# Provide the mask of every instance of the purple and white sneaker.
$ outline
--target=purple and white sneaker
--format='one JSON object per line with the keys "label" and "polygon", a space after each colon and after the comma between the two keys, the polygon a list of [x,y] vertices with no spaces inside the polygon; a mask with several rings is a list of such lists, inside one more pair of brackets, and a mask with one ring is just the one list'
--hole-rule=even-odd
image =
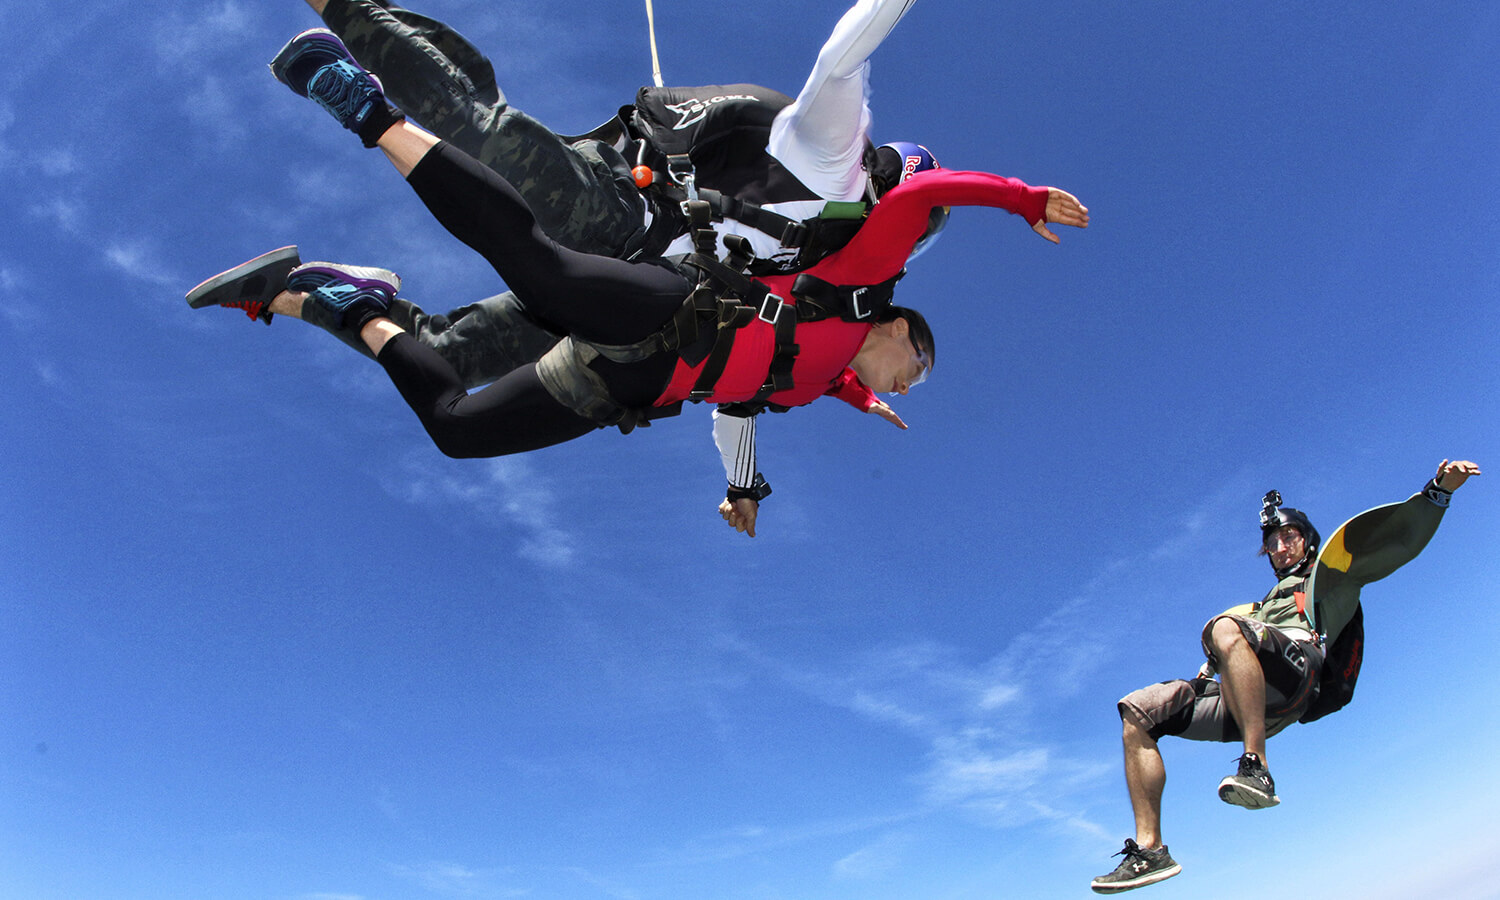
{"label": "purple and white sneaker", "polygon": [[306,293],[308,301],[315,303],[328,313],[336,327],[358,330],[372,318],[386,315],[400,288],[401,280],[394,272],[382,268],[350,266],[327,262],[309,262],[294,269],[287,279],[286,290]]}

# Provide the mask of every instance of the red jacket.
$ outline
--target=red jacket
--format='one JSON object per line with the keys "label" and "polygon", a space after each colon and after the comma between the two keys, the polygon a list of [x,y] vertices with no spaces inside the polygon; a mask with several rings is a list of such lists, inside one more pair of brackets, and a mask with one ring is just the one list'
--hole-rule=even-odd
{"label": "red jacket", "polygon": [[[865,286],[883,283],[901,272],[915,244],[924,236],[932,208],[947,206],[990,206],[1023,216],[1030,225],[1044,219],[1048,188],[1029,186],[1018,180],[982,172],[938,169],[918,173],[889,191],[874,207],[854,238],[847,245],[805,271],[837,286]],[[770,395],[769,402],[781,406],[803,405],[829,393],[865,411],[877,401],[874,395],[848,368],[872,326],[835,319],[799,323],[794,338],[800,350],[792,370],[793,388]],[[731,403],[752,399],[766,381],[774,350],[774,327],[758,318],[737,331],[728,362],[708,402]],[[692,367],[679,360],[669,385],[654,405],[663,406],[686,399],[706,362]],[[791,290],[796,274],[757,278],[774,294],[795,305]]]}

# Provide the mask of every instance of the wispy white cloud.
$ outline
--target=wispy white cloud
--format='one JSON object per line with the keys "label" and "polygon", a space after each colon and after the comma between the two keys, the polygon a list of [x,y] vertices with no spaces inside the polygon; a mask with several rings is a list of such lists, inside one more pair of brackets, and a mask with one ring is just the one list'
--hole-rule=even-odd
{"label": "wispy white cloud", "polygon": [[[510,456],[485,461],[482,465],[458,470],[451,467],[439,468],[413,462],[402,467],[400,476],[386,479],[385,487],[388,492],[416,504],[442,507],[461,506],[479,521],[489,521],[504,530],[518,532],[518,539],[513,542],[514,551],[520,556],[547,567],[563,567],[575,561],[577,541],[573,532],[563,526],[554,480],[542,474],[532,462],[521,456]],[[478,478],[455,473],[480,472]]]}
{"label": "wispy white cloud", "polygon": [[179,106],[182,113],[194,127],[194,133],[201,138],[207,137],[211,146],[226,150],[240,150],[251,145],[251,124],[253,117],[245,115],[244,102],[235,97],[240,90],[227,84],[215,74],[203,75],[194,85],[184,88]]}
{"label": "wispy white cloud", "polygon": [[900,868],[904,861],[905,850],[912,842],[911,836],[903,832],[894,832],[881,836],[871,843],[836,861],[831,868],[836,879],[864,881],[882,878]]}
{"label": "wispy white cloud", "polygon": [[75,237],[83,233],[87,209],[80,200],[59,195],[53,195],[31,203],[28,208],[28,212],[31,216],[48,221],[66,234]]}
{"label": "wispy white cloud", "polygon": [[902,824],[917,816],[917,811],[888,815],[822,819],[786,825],[747,825],[702,836],[672,853],[672,862],[677,865],[713,863],[750,855],[767,853],[784,847],[800,845],[827,838],[878,831]]}
{"label": "wispy white cloud", "polygon": [[11,146],[7,136],[13,134],[13,127],[15,120],[14,109],[8,101],[0,99],[0,171],[6,171],[17,165],[18,157],[17,151]]}
{"label": "wispy white cloud", "polygon": [[38,377],[49,387],[59,387],[63,385],[63,379],[58,367],[53,361],[39,360],[34,364]]}
{"label": "wispy white cloud", "polygon": [[131,278],[160,287],[179,287],[179,280],[169,273],[162,257],[146,240],[122,241],[116,240],[107,244],[104,250],[105,259],[113,267]]}
{"label": "wispy white cloud", "polygon": [[5,263],[0,263],[0,320],[18,330],[23,331],[43,320],[42,308],[28,299],[24,287],[27,279],[22,269]]}
{"label": "wispy white cloud", "polygon": [[920,788],[913,807],[924,812],[947,810],[990,827],[1003,828],[1042,822],[1059,829],[1103,837],[1105,831],[1082,811],[1101,784],[1118,776],[1118,760],[1112,755],[1081,757],[1050,738],[1047,711],[1064,702],[1112,657],[1114,644],[1108,617],[1098,615],[1118,597],[1139,592],[1138,584],[1161,565],[1150,560],[1203,553],[1213,542],[1208,525],[1238,493],[1236,485],[1184,512],[1165,537],[1126,558],[1100,560],[1072,599],[1061,604],[990,657],[972,662],[960,650],[932,641],[871,649],[840,664],[809,666],[787,662],[730,638],[730,645],[780,680],[826,703],[920,740],[924,749],[912,762],[911,782]]}
{"label": "wispy white cloud", "polygon": [[35,158],[36,167],[44,176],[56,178],[70,176],[80,171],[82,164],[76,151],[69,147],[52,147],[41,150]]}
{"label": "wispy white cloud", "polygon": [[626,887],[600,877],[584,869],[576,867],[569,867],[564,871],[576,880],[588,885],[608,897],[618,900],[638,900],[642,895],[640,891]]}
{"label": "wispy white cloud", "polygon": [[512,876],[512,870],[503,867],[477,868],[446,861],[430,861],[413,864],[391,864],[388,868],[394,876],[418,886],[425,891],[443,896],[501,898],[527,896],[531,891],[501,884],[501,879]]}
{"label": "wispy white cloud", "polygon": [[201,68],[203,48],[221,47],[227,43],[237,43],[250,31],[255,23],[248,5],[230,0],[192,7],[190,12],[186,11],[161,19],[153,38],[154,50],[159,61],[165,65],[195,69]]}

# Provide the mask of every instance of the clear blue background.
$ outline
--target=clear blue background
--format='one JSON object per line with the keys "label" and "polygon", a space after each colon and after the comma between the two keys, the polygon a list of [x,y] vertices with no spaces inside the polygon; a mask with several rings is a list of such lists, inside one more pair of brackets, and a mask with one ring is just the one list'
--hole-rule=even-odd
{"label": "clear blue background", "polygon": [[[965,209],[902,284],[902,300],[927,312],[939,338],[935,377],[896,405],[909,433],[830,401],[761,423],[762,467],[775,487],[752,542],[717,519],[722,477],[703,408],[626,437],[612,431],[520,458],[457,462],[438,455],[378,368],[301,322],[186,309],[181,295],[200,279],[272,247],[297,242],[305,257],[394,267],[417,302],[439,310],[500,290],[493,272],[436,226],[383,160],[269,77],[264,65],[289,36],[318,22],[300,2],[31,4],[12,12],[0,103],[0,384],[0,895],[6,898],[896,900],[1083,897],[1131,830],[1113,701],[1134,687],[1196,670],[1201,622],[1266,590],[1272,576],[1256,554],[1258,498],[1273,486],[1327,530],[1364,508],[1410,496],[1446,456],[1497,466],[1497,6],[1493,4],[984,3],[923,0],[874,58],[876,140],[921,139],[950,167],[984,169],[1074,191],[1094,218],[1054,247],[999,211]],[[1494,472],[1465,486],[1438,536],[1417,561],[1366,592],[1370,653],[1354,706],[1276,737],[1269,750],[1283,805],[1252,816],[1214,798],[1238,747],[1166,742],[1165,837],[1185,870],[1153,897],[1498,897],[1494,693],[1497,504]],[[512,101],[564,132],[590,129],[650,78],[644,12],[636,3],[426,1],[417,8],[452,22],[491,54]],[[843,6],[834,1],[657,2],[663,65],[668,83],[755,81],[795,93]]]}

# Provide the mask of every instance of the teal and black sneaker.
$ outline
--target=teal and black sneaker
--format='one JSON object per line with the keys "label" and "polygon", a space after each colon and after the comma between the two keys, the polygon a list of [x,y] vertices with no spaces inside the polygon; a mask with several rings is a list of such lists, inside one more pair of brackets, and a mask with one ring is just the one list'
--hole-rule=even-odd
{"label": "teal and black sneaker", "polygon": [[343,127],[358,134],[367,146],[373,146],[383,132],[404,117],[387,104],[379,78],[358,64],[341,41],[328,29],[319,28],[303,32],[287,43],[269,64],[272,74],[299,95],[313,99],[337,119]]}
{"label": "teal and black sneaker", "polygon": [[1125,857],[1116,869],[1110,873],[1094,878],[1091,884],[1092,890],[1098,893],[1116,893],[1150,885],[1174,876],[1181,871],[1181,866],[1172,859],[1165,845],[1155,849],[1145,849],[1138,846],[1134,840],[1126,838],[1123,850],[1115,854]]}
{"label": "teal and black sneaker", "polygon": [[286,290],[307,293],[307,302],[315,303],[328,313],[337,328],[348,328],[356,331],[372,318],[386,315],[400,288],[401,280],[394,272],[380,268],[349,266],[326,262],[311,262],[295,268],[287,279]]}
{"label": "teal and black sneaker", "polygon": [[288,275],[300,264],[297,246],[287,246],[264,254],[208,279],[191,289],[185,297],[190,307],[199,308],[216,305],[243,310],[252,320],[259,319],[270,325],[272,317],[268,307],[276,295],[286,288]]}

